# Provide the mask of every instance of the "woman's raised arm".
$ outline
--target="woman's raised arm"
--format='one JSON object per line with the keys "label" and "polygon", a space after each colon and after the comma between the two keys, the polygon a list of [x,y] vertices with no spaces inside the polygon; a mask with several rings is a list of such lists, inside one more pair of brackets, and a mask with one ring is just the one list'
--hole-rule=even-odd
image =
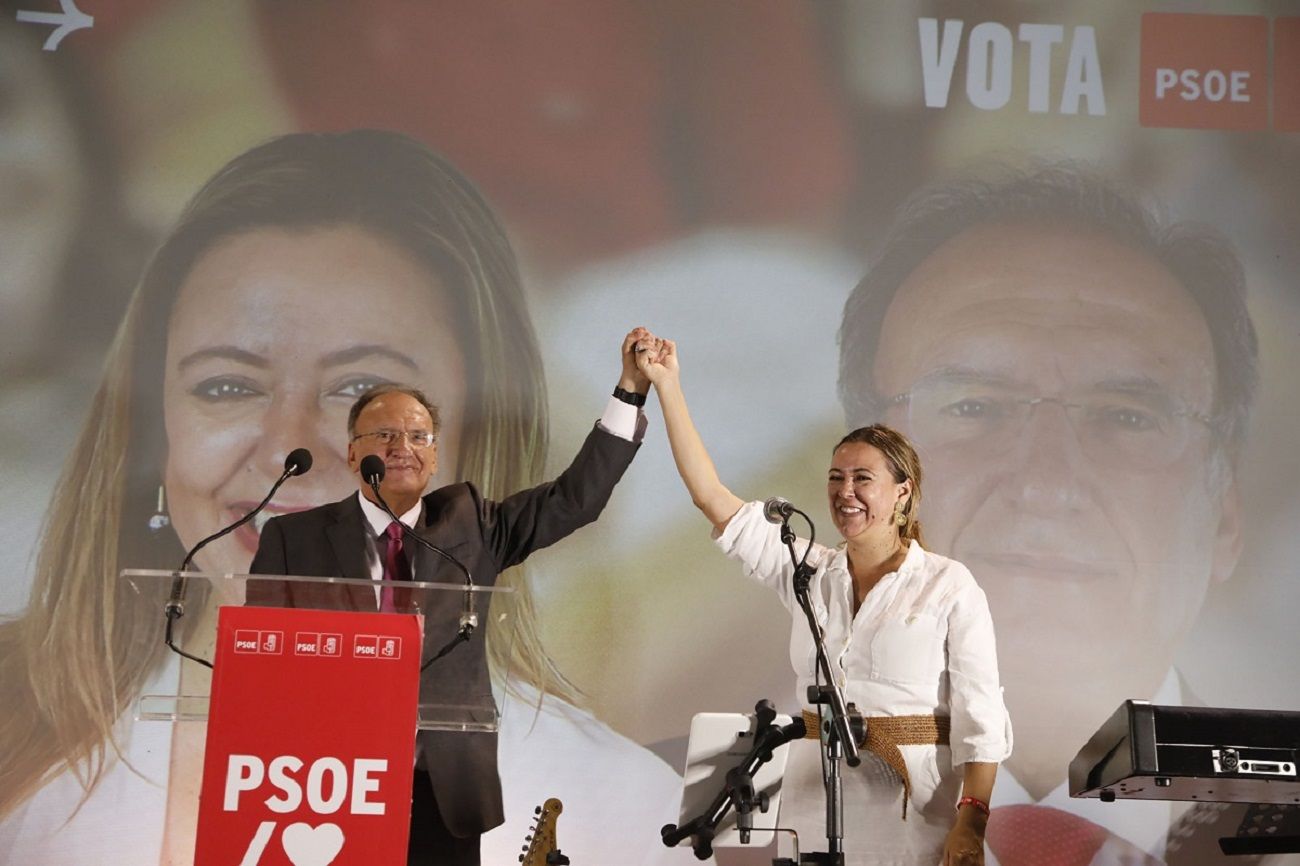
{"label": "woman's raised arm", "polygon": [[680,381],[680,369],[675,343],[665,339],[657,353],[649,346],[637,354],[637,365],[654,386],[663,413],[670,446],[679,473],[694,503],[720,532],[744,503],[721,482],[704,444],[691,419]]}

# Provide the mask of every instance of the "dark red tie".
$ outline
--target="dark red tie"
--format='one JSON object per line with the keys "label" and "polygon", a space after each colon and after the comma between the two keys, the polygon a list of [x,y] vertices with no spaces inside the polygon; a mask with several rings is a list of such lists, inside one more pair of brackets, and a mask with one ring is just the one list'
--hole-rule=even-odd
{"label": "dark red tie", "polygon": [[[403,541],[403,529],[401,524],[395,521],[389,524],[384,533],[386,544],[383,560],[383,580],[388,581],[408,581],[412,579],[408,560],[404,552]],[[394,590],[391,586],[384,586],[381,592],[380,612],[395,612],[397,608]]]}

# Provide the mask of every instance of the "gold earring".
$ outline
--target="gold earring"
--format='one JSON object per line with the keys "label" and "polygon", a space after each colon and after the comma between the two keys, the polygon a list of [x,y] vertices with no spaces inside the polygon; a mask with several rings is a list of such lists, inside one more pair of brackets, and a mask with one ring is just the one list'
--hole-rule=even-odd
{"label": "gold earring", "polygon": [[903,527],[907,525],[908,521],[908,517],[903,510],[903,502],[901,500],[896,504],[894,516],[894,521],[898,526]]}

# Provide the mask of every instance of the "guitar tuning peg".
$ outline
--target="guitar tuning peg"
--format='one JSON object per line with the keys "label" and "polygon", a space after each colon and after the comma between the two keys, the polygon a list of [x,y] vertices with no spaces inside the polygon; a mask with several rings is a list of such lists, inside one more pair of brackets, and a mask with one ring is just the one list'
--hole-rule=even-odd
{"label": "guitar tuning peg", "polygon": [[536,806],[534,810],[534,814],[536,814],[540,815],[542,811],[542,806],[538,805],[540,806]]}
{"label": "guitar tuning peg", "polygon": [[523,862],[525,858],[525,854],[520,854],[518,858],[518,861],[522,863]]}

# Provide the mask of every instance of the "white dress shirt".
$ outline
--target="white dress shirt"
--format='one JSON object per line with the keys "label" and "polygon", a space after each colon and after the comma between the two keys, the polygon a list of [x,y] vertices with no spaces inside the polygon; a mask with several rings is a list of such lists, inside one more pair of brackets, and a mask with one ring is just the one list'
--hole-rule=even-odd
{"label": "white dress shirt", "polygon": [[[950,746],[899,746],[913,786],[906,822],[902,818],[902,785],[896,774],[874,755],[864,752],[861,766],[843,772],[845,853],[847,864],[910,864],[937,862],[952,821],[966,761],[1001,763],[1011,752],[1012,734],[999,683],[994,634],[985,596],[963,564],[929,552],[913,541],[899,570],[881,578],[854,614],[854,591],[845,550],[813,545],[807,561],[816,568],[809,586],[815,615],[822,628],[833,675],[864,716],[938,715],[951,718]],[[790,637],[790,658],[798,679],[796,704],[804,704],[807,687],[818,681],[814,644],[791,584],[793,564],[776,526],[765,520],[761,501],[745,504],[714,539],[722,550],[742,563],[748,576],[775,590],[794,617]],[[819,744],[808,739],[792,743],[782,788],[781,825],[794,827],[812,847],[825,838],[825,801]],[[794,547],[801,556],[809,542],[799,539]]]}
{"label": "white dress shirt", "polygon": [[[378,539],[385,534],[392,520],[388,513],[367,499],[359,489],[357,494],[363,513],[372,531],[368,534],[367,561],[371,578],[377,581],[383,579],[383,556],[379,548]],[[417,500],[416,505],[399,517],[400,522],[413,530],[419,523],[423,508],[423,500]],[[415,568],[416,544],[404,540],[404,549],[413,576]],[[380,590],[376,588],[377,601]]]}
{"label": "white dress shirt", "polygon": [[[808,559],[815,569],[810,586],[814,610],[823,629],[833,671],[847,696],[866,715],[935,715],[952,717],[953,765],[974,761],[999,763],[1011,753],[1011,728],[999,685],[994,634],[985,596],[964,564],[929,552],[913,541],[899,570],[883,577],[853,614],[853,590],[845,549],[814,545]],[[761,501],[744,505],[716,540],[728,556],[742,561],[749,576],[776,591],[794,617],[789,651],[800,698],[817,679],[814,644],[791,585],[793,568],[786,546],[780,542],[779,528],[765,520]],[[794,545],[801,556],[808,543],[799,538]]]}

